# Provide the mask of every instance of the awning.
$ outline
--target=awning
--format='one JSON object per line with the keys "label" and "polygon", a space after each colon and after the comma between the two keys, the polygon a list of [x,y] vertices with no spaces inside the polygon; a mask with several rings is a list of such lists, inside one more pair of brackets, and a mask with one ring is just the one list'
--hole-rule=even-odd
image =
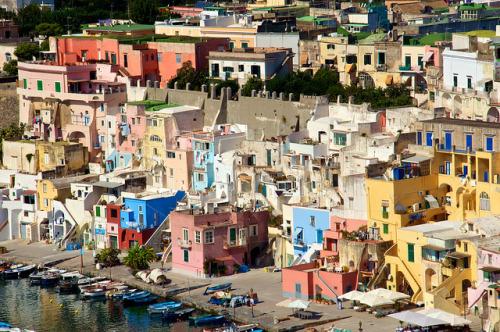
{"label": "awning", "polygon": [[20,195],[35,195],[37,193],[36,190],[26,190],[22,192],[21,191]]}
{"label": "awning", "polygon": [[345,68],[345,72],[347,73],[351,72],[352,69],[353,71],[354,65],[355,64],[346,64]]}
{"label": "awning", "polygon": [[387,201],[383,200],[381,204],[383,208],[384,207],[389,207],[389,201]]}
{"label": "awning", "polygon": [[439,208],[439,204],[434,196],[430,195],[427,195],[423,197],[429,204],[430,208]]}
{"label": "awning", "polygon": [[500,271],[500,267],[488,266],[482,266],[484,267],[480,267],[480,270],[487,272],[496,272]]}
{"label": "awning", "polygon": [[433,51],[428,51],[424,56],[421,61],[424,62],[428,62],[433,55]]}
{"label": "awning", "polygon": [[239,179],[243,181],[248,181],[248,182],[252,180],[252,177],[250,176],[245,175],[241,175],[240,174]]}
{"label": "awning", "polygon": [[409,158],[408,158],[401,161],[403,163],[419,163],[430,160],[430,158],[428,157],[418,156],[414,156]]}
{"label": "awning", "polygon": [[91,80],[89,79],[68,79],[68,83],[75,83],[84,82],[88,82]]}
{"label": "awning", "polygon": [[230,256],[225,256],[227,257],[218,258],[215,260],[219,262],[230,261],[235,260]]}
{"label": "awning", "polygon": [[459,252],[450,252],[446,254],[446,257],[449,257],[457,259],[461,259],[466,257],[470,257],[470,255],[465,253]]}
{"label": "awning", "polygon": [[440,251],[445,251],[448,249],[441,247],[429,244],[424,246],[423,247],[423,248],[431,250]]}
{"label": "awning", "polygon": [[305,65],[308,64],[308,53],[303,53],[305,52],[301,53],[300,58],[300,63],[301,65]]}
{"label": "awning", "polygon": [[394,76],[390,75],[386,77],[385,82],[386,85],[389,85],[393,83],[393,77]]}
{"label": "awning", "polygon": [[500,288],[500,285],[496,284],[492,284],[488,286],[488,288],[495,289],[496,289]]}
{"label": "awning", "polygon": [[294,239],[295,238],[297,238],[298,234],[300,234],[303,230],[303,228],[296,228],[296,229],[292,235],[291,237]]}

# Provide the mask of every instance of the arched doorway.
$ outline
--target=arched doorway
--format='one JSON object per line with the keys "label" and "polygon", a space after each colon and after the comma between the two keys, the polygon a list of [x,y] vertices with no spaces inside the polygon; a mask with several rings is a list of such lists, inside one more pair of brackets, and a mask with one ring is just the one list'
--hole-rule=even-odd
{"label": "arched doorway", "polygon": [[487,122],[493,122],[498,123],[500,120],[500,115],[498,110],[496,107],[492,107],[488,110],[487,117]]}
{"label": "arched doorway", "polygon": [[437,273],[432,268],[428,268],[425,272],[425,287],[426,291],[430,291],[436,287],[437,287]]}
{"label": "arched doorway", "polygon": [[258,247],[256,247],[252,249],[250,253],[250,257],[251,265],[253,266],[257,266],[258,262],[258,258],[261,252],[260,248]]}
{"label": "arched doorway", "polygon": [[455,114],[461,114],[462,112],[462,98],[458,95],[454,97],[453,104],[453,109]]}
{"label": "arched doorway", "polygon": [[359,75],[359,84],[363,87],[365,88],[370,87],[374,87],[374,81],[373,79],[368,73],[364,72],[360,72]]}
{"label": "arched doorway", "polygon": [[68,137],[69,137],[69,139],[75,142],[81,143],[85,145],[85,141],[86,137],[85,134],[79,131],[73,131],[75,132],[71,132]]}

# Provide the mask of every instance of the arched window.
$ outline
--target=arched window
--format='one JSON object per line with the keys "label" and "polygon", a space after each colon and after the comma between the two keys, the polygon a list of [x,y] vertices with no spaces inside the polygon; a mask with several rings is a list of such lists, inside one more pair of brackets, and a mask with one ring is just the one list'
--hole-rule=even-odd
{"label": "arched window", "polygon": [[5,53],[5,58],[7,63],[8,62],[12,60],[12,55],[9,53]]}
{"label": "arched window", "polygon": [[485,192],[481,192],[480,197],[480,210],[489,211],[490,211],[490,200],[488,194]]}
{"label": "arched window", "polygon": [[150,138],[150,141],[157,142],[162,142],[161,138],[160,137],[156,135],[152,135]]}

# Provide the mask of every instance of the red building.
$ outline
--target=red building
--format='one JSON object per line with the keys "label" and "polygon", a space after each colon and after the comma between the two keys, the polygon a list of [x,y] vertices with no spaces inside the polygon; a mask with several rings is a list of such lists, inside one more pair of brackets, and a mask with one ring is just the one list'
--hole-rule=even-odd
{"label": "red building", "polygon": [[119,242],[118,242],[120,231],[120,215],[121,205],[107,204],[107,224],[106,228],[107,240],[107,247],[111,248],[120,249]]}
{"label": "red building", "polygon": [[90,61],[105,61],[120,66],[122,74],[132,79],[135,85],[138,79],[144,84],[148,79],[152,82],[159,81],[162,85],[176,76],[177,71],[185,61],[191,61],[193,68],[199,71],[206,70],[208,63],[207,57],[210,51],[229,49],[229,40],[224,38],[214,38],[210,39],[186,37],[169,37],[165,36],[155,41],[144,41],[135,45],[128,41],[121,41],[115,38],[103,38],[102,40],[94,38],[51,38],[51,50],[56,52],[58,65]]}

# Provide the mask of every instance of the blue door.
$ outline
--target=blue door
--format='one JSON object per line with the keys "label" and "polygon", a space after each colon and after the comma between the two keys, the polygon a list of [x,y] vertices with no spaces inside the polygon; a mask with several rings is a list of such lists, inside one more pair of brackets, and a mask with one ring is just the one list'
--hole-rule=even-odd
{"label": "blue door", "polygon": [[427,146],[433,146],[433,141],[432,143],[433,135],[432,133],[426,133],[426,142]]}
{"label": "blue door", "polygon": [[466,148],[470,148],[468,147],[472,148],[472,135],[466,135]]}
{"label": "blue door", "polygon": [[418,131],[417,134],[417,145],[422,145],[422,132]]}
{"label": "blue door", "polygon": [[451,162],[445,162],[445,169],[446,167],[445,173],[446,175],[450,175],[451,173]]}
{"label": "blue door", "polygon": [[468,167],[469,166],[465,165],[463,167],[463,175],[464,177],[468,176]]}
{"label": "blue door", "polygon": [[315,242],[319,243],[323,243],[323,230],[318,229],[317,232],[317,241]]}
{"label": "blue door", "polygon": [[491,137],[486,137],[486,151],[493,151],[493,138]]}
{"label": "blue door", "polygon": [[488,182],[488,177],[489,179],[488,174],[489,176],[488,172],[484,172],[484,182]]}
{"label": "blue door", "polygon": [[447,150],[451,150],[452,142],[452,134],[450,133],[445,133],[445,149]]}

